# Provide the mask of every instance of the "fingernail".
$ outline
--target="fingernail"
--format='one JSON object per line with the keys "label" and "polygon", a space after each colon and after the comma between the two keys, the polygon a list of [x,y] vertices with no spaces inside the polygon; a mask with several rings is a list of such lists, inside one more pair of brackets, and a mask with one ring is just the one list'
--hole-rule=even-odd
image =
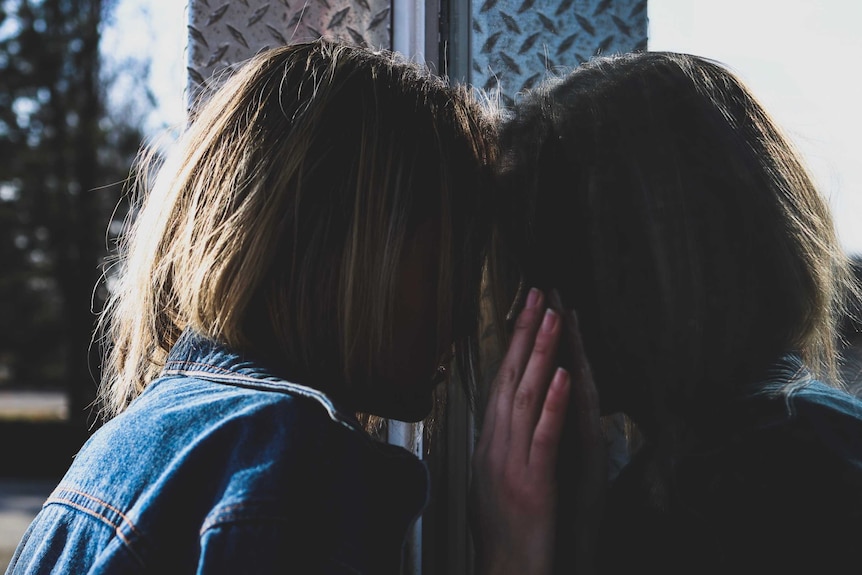
{"label": "fingernail", "polygon": [[557,313],[550,308],[546,310],[543,320],[541,328],[544,331],[548,332],[552,330],[557,322]]}
{"label": "fingernail", "polygon": [[566,369],[562,367],[558,367],[555,372],[554,379],[553,377],[552,383],[562,384],[569,376],[569,374]]}
{"label": "fingernail", "polygon": [[534,308],[538,303],[540,295],[539,291],[535,288],[531,288],[528,294],[526,305],[527,308]]}
{"label": "fingernail", "polygon": [[553,378],[551,382],[551,389],[555,391],[561,391],[569,382],[569,374],[563,367],[558,367]]}

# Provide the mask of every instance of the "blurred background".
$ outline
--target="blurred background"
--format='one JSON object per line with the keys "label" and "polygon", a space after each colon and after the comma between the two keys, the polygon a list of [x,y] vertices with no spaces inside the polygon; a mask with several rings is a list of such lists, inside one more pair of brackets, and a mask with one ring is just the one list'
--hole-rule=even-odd
{"label": "blurred background", "polygon": [[128,210],[125,195],[132,162],[143,144],[157,138],[168,144],[183,120],[184,3],[131,0],[1,0],[0,5],[0,267],[0,439],[4,448],[0,477],[57,476],[94,424],[91,406],[99,367],[99,349],[91,343],[96,311],[102,307],[110,277],[109,256]]}
{"label": "blurred background", "polygon": [[[110,256],[127,213],[126,191],[133,161],[143,144],[167,150],[180,131],[186,112],[188,8],[184,0],[0,0],[0,572],[27,524],[97,422],[91,409],[99,373],[99,348],[91,343],[95,319],[110,285]],[[862,3],[846,0],[649,0],[635,3],[647,8],[649,49],[691,52],[724,62],[748,83],[802,151],[815,178],[834,209],[840,238],[850,254],[862,255],[862,143],[862,86],[857,79],[862,53]],[[613,10],[614,0],[566,0],[557,3],[578,10],[584,5]],[[526,1],[523,10],[540,9],[545,0]],[[209,1],[224,6],[240,0]]]}
{"label": "blurred background", "polygon": [[99,364],[97,347],[91,345],[95,315],[104,300],[106,283],[99,281],[127,210],[124,195],[131,165],[142,143],[156,139],[169,143],[183,119],[184,51],[186,30],[183,1],[97,0],[1,0],[0,5],[0,572],[4,571],[15,544],[95,423],[88,407],[94,399]]}
{"label": "blurred background", "polygon": [[[142,144],[155,138],[170,139],[183,120],[184,42],[185,28],[182,2],[146,2],[139,0],[2,0],[0,11],[0,272],[0,414],[23,408],[25,395],[10,392],[69,391],[69,380],[92,382],[98,365],[87,359],[94,314],[105,297],[105,283],[96,286],[127,212],[123,197],[131,165]],[[80,418],[93,392],[66,394],[65,403],[34,399],[31,419]]]}

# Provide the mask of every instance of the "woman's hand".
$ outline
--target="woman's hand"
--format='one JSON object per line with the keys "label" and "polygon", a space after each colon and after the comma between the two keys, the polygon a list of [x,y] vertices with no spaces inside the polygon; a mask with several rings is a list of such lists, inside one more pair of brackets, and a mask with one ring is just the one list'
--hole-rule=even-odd
{"label": "woman's hand", "polygon": [[563,325],[559,313],[546,308],[543,295],[536,289],[530,291],[525,307],[518,317],[511,342],[492,385],[480,437],[473,459],[473,475],[471,485],[471,520],[480,575],[498,575],[508,573],[523,575],[551,574],[554,566],[558,489],[556,474],[558,450],[566,416],[571,384],[568,372],[556,367],[556,356]]}

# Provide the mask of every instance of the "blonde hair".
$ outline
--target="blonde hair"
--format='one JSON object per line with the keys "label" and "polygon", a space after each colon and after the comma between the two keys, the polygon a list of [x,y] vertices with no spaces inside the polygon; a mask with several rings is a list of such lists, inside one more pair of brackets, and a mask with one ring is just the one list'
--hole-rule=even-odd
{"label": "blonde hair", "polygon": [[368,376],[390,346],[395,281],[405,245],[418,225],[431,219],[441,225],[437,303],[440,322],[455,322],[455,346],[465,358],[472,353],[486,223],[487,168],[493,156],[493,129],[466,88],[454,87],[392,53],[370,51],[322,39],[265,51],[241,66],[198,109],[176,149],[165,161],[120,247],[119,277],[99,322],[108,352],[103,370],[101,397],[107,416],[121,412],[159,372],[171,347],[186,328],[225,344],[277,362],[286,357],[292,373],[308,380],[300,383],[321,387],[347,385]]}

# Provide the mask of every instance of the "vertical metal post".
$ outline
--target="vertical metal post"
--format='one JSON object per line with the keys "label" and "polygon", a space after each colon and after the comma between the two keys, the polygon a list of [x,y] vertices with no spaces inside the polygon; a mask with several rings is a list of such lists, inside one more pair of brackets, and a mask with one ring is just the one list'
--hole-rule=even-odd
{"label": "vertical metal post", "polygon": [[[401,446],[421,458],[423,451],[423,426],[421,422],[413,424],[392,420],[388,422],[388,443]],[[405,543],[405,553],[403,567],[404,575],[422,575],[422,554],[423,550],[422,539],[423,520],[420,516],[411,528]]]}
{"label": "vertical metal post", "polygon": [[393,50],[401,53],[417,61],[424,62],[426,55],[425,38],[426,34],[425,17],[425,2],[421,0],[393,0],[392,45]]}

